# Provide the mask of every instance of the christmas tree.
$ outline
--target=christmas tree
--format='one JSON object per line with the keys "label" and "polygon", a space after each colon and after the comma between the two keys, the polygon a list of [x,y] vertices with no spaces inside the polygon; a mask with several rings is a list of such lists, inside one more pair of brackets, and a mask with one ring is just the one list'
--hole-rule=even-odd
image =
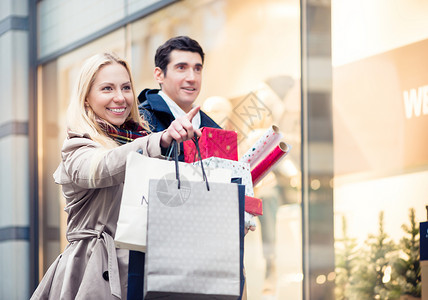
{"label": "christmas tree", "polygon": [[409,295],[416,297],[421,297],[421,280],[420,257],[419,246],[420,248],[419,237],[419,227],[415,219],[415,211],[412,207],[409,214],[410,226],[403,224],[402,228],[407,235],[402,238],[399,245],[403,256],[399,258],[394,262],[394,267],[398,275],[397,280],[401,288],[402,294]]}
{"label": "christmas tree", "polygon": [[398,299],[400,293],[400,289],[395,279],[395,273],[392,268],[392,262],[394,259],[396,247],[394,243],[384,231],[384,213],[380,211],[379,218],[379,230],[377,235],[370,234],[365,243],[367,248],[360,250],[360,255],[356,260],[356,267],[350,279],[350,288],[349,299],[355,300],[368,299],[374,299],[385,300]]}
{"label": "christmas tree", "polygon": [[349,291],[350,279],[354,268],[355,262],[354,260],[356,256],[357,251],[356,247],[357,243],[355,238],[349,238],[347,230],[347,221],[344,215],[342,218],[342,238],[336,239],[336,278],[335,280],[336,286],[335,290],[336,300],[349,300]]}

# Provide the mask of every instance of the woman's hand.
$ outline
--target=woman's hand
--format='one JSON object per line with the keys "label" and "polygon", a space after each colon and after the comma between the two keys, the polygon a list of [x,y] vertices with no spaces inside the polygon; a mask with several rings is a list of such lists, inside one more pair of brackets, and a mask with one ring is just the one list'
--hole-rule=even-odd
{"label": "woman's hand", "polygon": [[174,120],[170,125],[164,132],[161,137],[161,147],[167,148],[171,144],[174,139],[179,143],[189,139],[193,138],[196,133],[197,136],[201,136],[201,132],[200,129],[194,129],[192,125],[192,121],[193,117],[197,114],[200,109],[200,106],[196,106],[189,111],[186,115],[181,117]]}

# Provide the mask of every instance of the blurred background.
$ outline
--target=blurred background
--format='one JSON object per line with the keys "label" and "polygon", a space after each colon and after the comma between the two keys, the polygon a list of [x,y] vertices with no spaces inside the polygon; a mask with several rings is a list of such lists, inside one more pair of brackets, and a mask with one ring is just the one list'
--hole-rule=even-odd
{"label": "blurred background", "polygon": [[[187,35],[198,41],[206,53],[202,87],[197,103],[223,127],[238,132],[240,158],[271,125],[278,126],[291,150],[255,188],[255,196],[263,200],[264,214],[256,219],[257,229],[245,237],[245,262],[249,300],[290,299],[294,300],[357,299],[399,299],[405,294],[420,297],[420,277],[417,269],[399,267],[418,260],[419,222],[427,220],[428,188],[428,75],[428,3],[424,1],[386,0],[371,1],[329,0],[183,0],[179,1],[165,0],[0,0],[0,101],[3,112],[0,116],[0,299],[28,299],[47,269],[66,245],[65,235],[66,217],[60,188],[53,183],[52,175],[60,160],[60,151],[65,135],[65,113],[77,73],[86,58],[102,51],[114,51],[131,63],[137,94],[143,89],[159,87],[153,78],[155,49],[172,36]],[[415,243],[411,247],[404,241],[413,239]]]}

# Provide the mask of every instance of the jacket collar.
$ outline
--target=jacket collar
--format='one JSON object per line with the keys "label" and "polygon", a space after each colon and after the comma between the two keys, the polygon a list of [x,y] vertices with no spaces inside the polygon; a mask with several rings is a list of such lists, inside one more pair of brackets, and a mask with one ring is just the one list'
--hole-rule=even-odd
{"label": "jacket collar", "polygon": [[[151,110],[165,113],[172,116],[172,112],[170,110],[168,106],[160,95],[158,95],[159,89],[145,89],[139,94],[138,98],[141,106],[147,109]],[[205,127],[222,128],[206,114],[200,109],[201,123],[201,127]]]}
{"label": "jacket collar", "polygon": [[218,128],[222,128],[219,125],[206,114],[201,110],[200,109],[201,123],[201,127],[207,127]]}
{"label": "jacket collar", "polygon": [[149,108],[154,111],[157,111],[166,113],[172,115],[172,114],[168,106],[160,95],[158,95],[159,89],[145,89],[139,94],[138,98],[141,106],[146,107],[144,108]]}

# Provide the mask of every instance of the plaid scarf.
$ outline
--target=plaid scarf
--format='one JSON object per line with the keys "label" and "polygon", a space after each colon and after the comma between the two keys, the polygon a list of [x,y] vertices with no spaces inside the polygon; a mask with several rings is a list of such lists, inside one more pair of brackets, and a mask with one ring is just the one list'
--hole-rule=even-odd
{"label": "plaid scarf", "polygon": [[148,135],[147,131],[137,123],[130,121],[125,122],[122,126],[110,126],[99,120],[98,123],[104,132],[110,137],[117,143],[121,145],[131,142],[136,139]]}

